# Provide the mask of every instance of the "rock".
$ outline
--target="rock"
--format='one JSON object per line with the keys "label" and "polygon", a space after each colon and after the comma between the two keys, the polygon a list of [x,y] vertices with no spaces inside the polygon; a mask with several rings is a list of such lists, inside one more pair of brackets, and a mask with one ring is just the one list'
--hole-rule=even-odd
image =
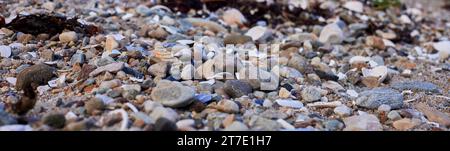
{"label": "rock", "polygon": [[66,115],[57,113],[55,114],[50,114],[44,117],[43,119],[43,123],[51,127],[56,128],[62,128],[64,127],[66,122],[65,116]]}
{"label": "rock", "polygon": [[0,109],[0,126],[6,125],[17,124],[17,120],[12,116],[6,112],[4,111],[2,110],[4,109]]}
{"label": "rock", "polygon": [[304,100],[302,101],[309,103],[307,102],[312,102],[317,101],[321,99],[321,93],[319,89],[315,87],[309,86],[305,88],[301,91],[302,100]]}
{"label": "rock", "polygon": [[412,120],[408,118],[405,118],[403,119],[392,122],[394,123],[392,124],[395,129],[404,131],[405,130],[411,129],[418,125],[420,121],[418,121]]}
{"label": "rock", "polygon": [[21,33],[23,34],[18,34],[17,37],[17,41],[21,43],[25,44],[29,42],[33,39],[33,35],[29,34],[25,34]]}
{"label": "rock", "polygon": [[308,63],[306,59],[302,56],[298,55],[295,55],[290,58],[288,62],[288,66],[293,68],[301,72],[302,73],[304,73],[306,71],[305,67],[306,67]]}
{"label": "rock", "polygon": [[29,125],[23,125],[16,124],[12,125],[8,125],[2,126],[0,127],[0,131],[31,131],[33,130],[31,126]]}
{"label": "rock", "polygon": [[152,10],[146,6],[141,4],[142,5],[138,5],[135,10],[136,10],[136,13],[140,14],[142,16],[147,16],[151,14],[152,12]]}
{"label": "rock", "polygon": [[337,92],[338,91],[345,90],[344,87],[343,87],[338,83],[334,81],[327,81],[323,83],[322,82],[322,87],[330,89]]}
{"label": "rock", "polygon": [[374,89],[361,92],[359,96],[356,100],[356,105],[367,108],[372,109],[377,109],[380,105],[384,104],[389,105],[393,109],[401,108],[403,105],[403,95],[397,91],[389,88],[374,88]]}
{"label": "rock", "polygon": [[86,59],[86,56],[82,53],[77,53],[73,55],[72,56],[70,60],[71,65],[78,64],[76,63],[81,64],[85,63]]}
{"label": "rock", "polygon": [[245,17],[239,10],[232,8],[227,10],[226,10],[223,15],[222,18],[225,22],[226,24],[230,26],[235,25],[241,25],[247,21]]}
{"label": "rock", "polygon": [[317,102],[307,104],[308,107],[312,107],[325,108],[334,108],[342,105],[343,104],[339,101],[334,101],[330,102],[324,101],[322,100],[324,99],[320,99],[323,101]]}
{"label": "rock", "polygon": [[225,45],[230,44],[236,45],[239,44],[244,44],[248,42],[251,42],[252,41],[252,37],[244,35],[231,34],[227,36],[224,39],[224,43]]}
{"label": "rock", "polygon": [[197,66],[196,73],[197,74],[201,76],[201,78],[209,79],[213,79],[211,78],[213,77],[215,73],[214,68],[215,70],[214,65],[214,60],[208,60],[202,64],[198,67]]}
{"label": "rock", "polygon": [[195,70],[194,66],[191,64],[189,64],[184,67],[183,68],[181,74],[181,79],[186,80],[190,80],[194,78],[195,76],[194,77]]}
{"label": "rock", "polygon": [[390,111],[387,116],[390,120],[394,121],[402,118],[400,114],[396,111]]}
{"label": "rock", "polygon": [[211,100],[212,102],[212,96],[209,94],[199,94],[195,96],[195,99],[203,103],[208,104]]}
{"label": "rock", "polygon": [[388,68],[385,66],[378,66],[372,69],[369,69],[363,68],[362,71],[364,77],[373,77],[377,78],[379,82],[383,82],[386,78],[388,73]]}
{"label": "rock", "polygon": [[205,20],[200,18],[187,18],[184,20],[190,23],[194,26],[201,27],[203,27],[214,32],[219,33],[217,32],[222,32],[226,33],[227,31],[228,30],[219,24],[212,21]]}
{"label": "rock", "polygon": [[448,127],[450,126],[450,117],[444,113],[441,112],[435,109],[434,109],[423,103],[420,103],[415,106],[417,110],[418,110],[424,114],[428,119],[429,120],[433,122],[436,122],[445,126]]}
{"label": "rock", "polygon": [[276,100],[275,102],[279,105],[284,107],[288,107],[298,109],[303,108],[303,104],[299,101],[291,100]]}
{"label": "rock", "polygon": [[433,47],[434,49],[439,51],[439,54],[440,58],[444,60],[444,59],[448,58],[448,57],[450,54],[450,41],[439,41],[441,42],[433,43]]}
{"label": "rock", "polygon": [[370,36],[366,37],[366,45],[367,45],[374,48],[382,50],[384,50],[386,47],[382,38],[375,36]]}
{"label": "rock", "polygon": [[78,38],[76,32],[72,31],[68,31],[70,32],[64,32],[59,35],[59,38],[60,42],[64,43],[75,42],[79,39]]}
{"label": "rock", "polygon": [[176,126],[180,129],[187,129],[193,127],[195,125],[195,121],[192,119],[184,119],[176,122]]}
{"label": "rock", "polygon": [[339,106],[335,108],[334,108],[333,112],[342,117],[345,117],[351,115],[351,111],[352,112],[351,108],[348,107],[344,105],[340,105],[342,106]]}
{"label": "rock", "polygon": [[247,94],[252,93],[252,88],[250,84],[246,82],[239,80],[227,80],[225,83],[224,88],[223,88],[226,93],[230,96],[234,98],[236,98],[240,97],[244,95],[249,95]]}
{"label": "rock", "polygon": [[289,123],[284,120],[280,118],[276,121],[282,126],[282,128],[285,130],[292,130],[290,131],[295,130],[295,127]]}
{"label": "rock", "polygon": [[254,42],[255,41],[261,40],[264,41],[268,36],[269,38],[270,33],[268,28],[267,27],[259,26],[255,26],[248,30],[245,34],[246,36],[250,36]]}
{"label": "rock", "polygon": [[365,85],[366,87],[371,88],[375,88],[379,86],[381,82],[380,83],[379,78],[375,77],[363,77],[361,81],[361,83]]}
{"label": "rock", "polygon": [[241,81],[247,82],[251,85],[253,89],[268,90],[274,90],[278,89],[279,83],[279,77],[275,74],[273,72],[269,72],[258,68],[256,67],[252,66],[250,67],[242,68],[239,72],[238,79],[243,80]]}
{"label": "rock", "polygon": [[169,65],[170,66],[168,62],[159,62],[157,63],[152,65],[148,68],[148,72],[152,75],[157,77],[161,77],[163,78],[167,76],[167,73],[169,69]]}
{"label": "rock", "polygon": [[154,131],[176,131],[178,129],[176,123],[174,121],[161,117],[163,118],[158,118],[155,123],[154,127]]}
{"label": "rock", "polygon": [[218,101],[216,108],[221,111],[223,112],[230,113],[237,113],[239,112],[239,108],[238,103],[237,105],[234,101],[228,100],[223,100],[219,102]]}
{"label": "rock", "polygon": [[55,9],[56,5],[54,2],[44,2],[46,3],[42,4],[42,7],[50,11],[53,11]]}
{"label": "rock", "polygon": [[192,102],[195,95],[195,91],[192,88],[185,86],[178,82],[173,82],[166,80],[163,80],[159,81],[156,87],[152,90],[151,94],[151,98],[155,101],[160,102],[162,105],[172,107],[182,107],[186,106]]}
{"label": "rock", "polygon": [[346,93],[351,97],[355,98],[359,96],[359,94],[354,90],[347,90]]}
{"label": "rock", "polygon": [[343,130],[346,131],[379,131],[383,130],[383,128],[379,120],[376,116],[371,114],[364,113],[360,115],[356,115],[349,117],[343,119],[343,120],[346,126]]}
{"label": "rock", "polygon": [[352,11],[359,12],[357,13],[362,13],[363,11],[363,3],[362,3],[358,1],[347,1],[344,5],[343,7]]}
{"label": "rock", "polygon": [[99,112],[100,112],[101,110],[102,112],[105,107],[105,105],[103,101],[97,98],[94,98],[90,99],[90,100],[86,102],[84,108],[85,106],[86,112],[90,115],[94,115]]}
{"label": "rock", "polygon": [[243,123],[238,121],[234,121],[233,123],[224,129],[224,131],[247,131],[250,129]]}
{"label": "rock", "polygon": [[[236,59],[237,57],[238,56],[227,54],[219,54],[214,57],[214,61],[215,73],[224,72],[233,73],[239,71],[240,71],[243,66],[243,64],[241,60],[240,59]],[[232,79],[235,77],[231,76],[226,76],[225,79]]]}
{"label": "rock", "polygon": [[0,56],[4,58],[8,58],[12,55],[12,51],[10,47],[9,46],[1,45],[0,48]]}
{"label": "rock", "polygon": [[100,84],[99,88],[104,88],[111,89],[115,88],[119,86],[121,86],[121,80],[117,79],[115,79],[108,81],[104,81]]}
{"label": "rock", "polygon": [[115,73],[123,69],[124,67],[124,63],[122,62],[115,62],[117,63],[113,63],[103,66],[99,67],[90,73],[89,76],[92,76],[90,77],[96,76],[101,73],[106,72],[104,71]]}
{"label": "rock", "polygon": [[340,130],[344,128],[344,124],[338,120],[329,120],[324,123],[325,127],[325,129],[332,131],[335,131]]}
{"label": "rock", "polygon": [[249,122],[249,126],[252,127],[252,130],[269,131],[279,130],[281,127],[281,125],[277,122],[273,120],[265,118],[258,116],[252,116]]}
{"label": "rock", "polygon": [[401,91],[408,90],[426,92],[437,93],[441,93],[442,91],[439,87],[434,84],[429,82],[413,81],[407,81],[403,82],[396,82],[391,85],[392,88]]}
{"label": "rock", "polygon": [[12,85],[16,85],[17,79],[13,77],[6,77],[6,79],[5,77],[6,81]]}
{"label": "rock", "polygon": [[144,111],[148,113],[151,113],[154,109],[158,107],[162,107],[162,104],[158,103],[159,102],[149,101],[145,101],[144,104]]}
{"label": "rock", "polygon": [[179,114],[178,116],[177,112],[170,108],[160,107],[156,107],[149,116],[153,119],[157,119],[164,118],[170,121],[175,122],[179,118]]}
{"label": "rock", "polygon": [[122,97],[128,100],[135,100],[137,95],[140,93],[140,92],[133,89],[129,89],[131,90],[126,90],[122,91]]}
{"label": "rock", "polygon": [[52,50],[48,49],[46,50],[44,50],[41,54],[41,58],[45,59],[47,61],[53,61],[54,57],[54,52]]}
{"label": "rock", "polygon": [[323,43],[340,44],[344,39],[344,34],[342,30],[340,28],[336,23],[332,23],[325,26],[322,30],[319,37],[319,41]]}
{"label": "rock", "polygon": [[119,43],[116,40],[113,35],[108,35],[107,37],[106,35],[105,50],[110,53],[113,52],[111,51],[118,48],[119,47]]}
{"label": "rock", "polygon": [[411,19],[406,15],[401,15],[401,17],[399,18],[402,23],[405,24],[412,24],[413,23]]}
{"label": "rock", "polygon": [[154,30],[148,32],[148,36],[152,38],[163,40],[167,38],[166,37],[170,34],[164,29],[165,28],[159,27]]}
{"label": "rock", "polygon": [[391,107],[389,105],[383,104],[379,106],[377,110],[380,112],[388,113],[391,109]]}
{"label": "rock", "polygon": [[280,88],[279,93],[279,97],[285,99],[290,97],[291,95],[290,91],[289,91],[285,88]]}

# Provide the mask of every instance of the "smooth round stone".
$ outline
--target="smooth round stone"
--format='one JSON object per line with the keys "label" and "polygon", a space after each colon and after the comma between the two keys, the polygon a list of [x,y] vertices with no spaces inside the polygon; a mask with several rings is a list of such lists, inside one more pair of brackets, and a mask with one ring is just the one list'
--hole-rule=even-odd
{"label": "smooth round stone", "polygon": [[195,95],[195,91],[192,88],[185,86],[178,82],[174,82],[166,80],[161,80],[154,89],[151,94],[151,98],[155,101],[159,102],[165,106],[174,107],[182,107],[186,106],[192,102]]}

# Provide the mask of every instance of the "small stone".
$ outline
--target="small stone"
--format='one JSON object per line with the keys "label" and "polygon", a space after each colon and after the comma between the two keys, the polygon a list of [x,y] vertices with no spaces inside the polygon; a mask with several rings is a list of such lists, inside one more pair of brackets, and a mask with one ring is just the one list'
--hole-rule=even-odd
{"label": "small stone", "polygon": [[424,114],[428,119],[429,120],[433,122],[436,122],[445,126],[448,127],[450,126],[450,117],[446,114],[430,107],[427,105],[423,103],[420,103],[415,106],[417,110],[418,110]]}
{"label": "small stone", "polygon": [[305,88],[301,91],[302,100],[308,103],[308,102],[312,102],[317,101],[321,99],[321,93],[319,89],[315,87],[309,86]]}
{"label": "small stone", "polygon": [[234,121],[235,119],[235,115],[233,114],[229,114],[231,115],[226,116],[224,120],[222,121],[222,125],[225,127],[227,127],[231,125]]}
{"label": "small stone", "polygon": [[295,55],[290,58],[288,62],[288,66],[293,68],[303,73],[304,73],[306,69],[304,68],[306,67],[308,63],[306,59],[302,56],[298,55]]}
{"label": "small stone", "polygon": [[64,127],[66,122],[65,116],[66,115],[62,114],[56,113],[58,114],[50,114],[44,117],[43,119],[43,123],[54,128],[62,128]]}
{"label": "small stone", "polygon": [[442,91],[439,87],[434,84],[429,82],[415,81],[407,81],[403,82],[397,82],[392,84],[391,87],[397,90],[402,91],[408,90],[417,91],[428,92],[435,93],[439,93]]}
{"label": "small stone", "polygon": [[183,68],[180,77],[181,75],[181,79],[186,80],[190,80],[194,78],[194,71],[195,69],[193,65],[189,64],[187,65]]}
{"label": "small stone", "polygon": [[13,77],[8,77],[7,76],[6,81],[12,85],[16,85],[17,79]]}
{"label": "small stone", "polygon": [[4,109],[0,109],[0,126],[6,125],[17,124],[17,120],[12,116],[6,112],[4,111],[2,110]]}
{"label": "small stone", "polygon": [[141,4],[142,5],[138,5],[135,10],[137,11],[135,12],[143,16],[147,16],[151,14],[152,12],[152,10],[146,6]]}
{"label": "small stone", "polygon": [[354,90],[347,90],[346,93],[350,96],[354,98],[358,97],[359,94]]}
{"label": "small stone", "polygon": [[178,82],[173,82],[166,80],[162,80],[160,81],[159,81],[156,87],[152,90],[151,94],[151,98],[155,101],[159,102],[164,105],[166,106],[173,107],[183,107],[191,103],[192,102],[195,95],[195,91],[192,88],[185,86]]}
{"label": "small stone", "polygon": [[383,104],[379,106],[377,110],[380,112],[388,113],[391,109],[391,107],[389,105]]}
{"label": "small stone", "polygon": [[158,28],[149,32],[148,33],[149,37],[162,40],[166,39],[166,37],[170,34],[165,30],[163,29],[165,28],[159,27]]}
{"label": "small stone", "polygon": [[303,108],[303,104],[299,101],[291,100],[276,100],[275,102],[279,105],[284,107],[288,107],[298,109]]}
{"label": "small stone", "polygon": [[224,39],[224,44],[226,45],[231,44],[235,45],[240,44],[244,44],[248,42],[251,42],[252,41],[252,37],[244,35],[231,34],[227,36]]}
{"label": "small stone", "polygon": [[0,56],[4,58],[7,58],[11,56],[12,54],[12,50],[9,46],[1,45],[0,48]]}
{"label": "small stone", "polygon": [[361,81],[366,87],[371,88],[375,88],[379,86],[380,85],[379,78],[377,77],[363,77]]}
{"label": "small stone", "polygon": [[68,31],[70,32],[64,32],[59,35],[59,38],[60,42],[65,43],[72,42],[76,42],[78,39],[76,32],[72,31]]}
{"label": "small stone", "polygon": [[406,15],[401,15],[400,20],[403,24],[412,24],[413,23],[411,19]]}
{"label": "small stone", "polygon": [[377,78],[379,82],[383,82],[386,78],[388,73],[388,68],[385,66],[378,66],[372,69],[368,69],[364,68],[362,70],[363,76],[367,78],[368,77],[373,77]]}
{"label": "small stone", "polygon": [[239,112],[239,108],[238,103],[237,105],[234,101],[228,100],[223,100],[219,102],[218,102],[217,106],[215,107],[219,110],[223,112],[230,113],[237,113]]}
{"label": "small stone", "polygon": [[154,131],[177,131],[178,128],[177,127],[176,123],[174,123],[174,121],[168,119],[161,117],[163,118],[158,118],[155,123],[154,127]]}
{"label": "small stone", "polygon": [[151,113],[154,109],[158,107],[162,107],[162,104],[158,103],[159,102],[149,101],[145,101],[144,104],[144,111],[148,113]]}
{"label": "small stone", "polygon": [[90,74],[88,75],[92,77],[97,75],[106,71],[113,73],[115,73],[123,69],[124,67],[124,63],[122,62],[115,62],[117,63],[113,63],[103,66],[99,67],[90,73]]}
{"label": "small stone", "polygon": [[367,108],[372,109],[376,109],[383,104],[389,105],[393,109],[401,108],[403,105],[403,95],[397,91],[394,90],[389,88],[374,88],[374,89],[361,92],[359,96],[356,100],[356,105]]}
{"label": "small stone", "polygon": [[100,84],[99,88],[103,88],[112,89],[121,85],[121,80],[118,79],[114,79],[109,81],[104,81]]}
{"label": "small stone", "polygon": [[170,66],[168,62],[159,62],[157,63],[152,65],[148,68],[148,72],[152,75],[154,76],[163,78],[167,76],[167,73],[169,69],[169,65]]}
{"label": "small stone", "polygon": [[343,32],[337,24],[333,23],[325,26],[322,30],[319,37],[319,41],[323,43],[340,44],[344,40],[344,36]]}
{"label": "small stone", "polygon": [[195,125],[195,121],[192,119],[184,119],[176,122],[176,126],[180,129],[187,129],[193,127]]}
{"label": "small stone", "polygon": [[106,51],[111,53],[112,51],[113,50],[118,48],[119,47],[119,43],[116,40],[113,35],[108,35],[107,37],[106,35],[105,49]]}
{"label": "small stone", "polygon": [[397,120],[392,124],[395,129],[404,131],[405,130],[411,129],[418,125],[417,121],[412,120],[408,118],[403,118],[405,119]]}
{"label": "small stone", "polygon": [[174,110],[170,108],[160,107],[156,107],[152,112],[150,115],[151,118],[154,119],[164,118],[168,120],[173,122],[178,121],[176,120],[180,118],[179,117],[178,113]]}
{"label": "small stone", "polygon": [[238,10],[233,8],[232,8],[225,11],[222,17],[226,24],[231,26],[234,25],[241,25],[247,21],[243,14]]}
{"label": "small stone", "polygon": [[384,43],[382,38],[375,36],[369,36],[367,37],[366,38],[366,45],[367,45],[374,48],[382,50],[384,50],[386,47]]}
{"label": "small stone", "polygon": [[233,123],[224,129],[224,131],[247,131],[250,129],[243,123],[238,121],[234,121]]}
{"label": "small stone", "polygon": [[54,57],[54,52],[52,50],[48,49],[46,50],[44,50],[41,54],[41,58],[45,59],[47,61],[53,61]]}
{"label": "small stone", "polygon": [[31,66],[24,69],[17,75],[16,90],[22,90],[31,86],[38,86],[43,84],[47,84],[52,78],[54,76],[53,71],[54,73],[55,69],[47,65],[43,64],[37,64],[32,66]]}
{"label": "small stone", "polygon": [[322,82],[322,87],[330,89],[337,92],[338,91],[345,90],[344,87],[343,87],[338,83],[334,81],[327,81],[323,83]]}
{"label": "small stone", "polygon": [[383,128],[379,120],[376,116],[371,114],[364,113],[360,115],[356,115],[349,117],[343,119],[343,120],[346,126],[344,129],[344,131],[379,131],[383,130]]}
{"label": "small stone", "polygon": [[288,90],[284,88],[280,88],[279,92],[279,96],[280,98],[284,98],[285,99],[290,97],[291,95],[290,91],[288,91]]}
{"label": "small stone", "polygon": [[394,121],[402,118],[400,114],[396,111],[390,111],[387,116],[390,120]]}
{"label": "small stone", "polygon": [[81,64],[85,63],[86,59],[86,56],[82,53],[77,53],[73,55],[72,56],[70,62],[72,65],[77,64],[75,63]]}
{"label": "small stone", "polygon": [[444,60],[445,59],[449,57],[450,53],[450,41],[439,41],[441,42],[433,43],[433,48],[439,51],[439,54],[440,58]]}
{"label": "small stone", "polygon": [[240,80],[227,80],[225,83],[224,88],[223,88],[226,93],[230,96],[234,98],[236,98],[240,97],[244,95],[249,95],[247,94],[252,93],[252,88],[250,84],[246,82],[244,82]]}
{"label": "small stone", "polygon": [[21,43],[25,44],[29,42],[33,39],[33,35],[29,34],[25,34],[21,33],[23,34],[18,34],[17,37],[17,41]]}
{"label": "small stone", "polygon": [[55,3],[51,2],[45,2],[46,3],[42,4],[42,7],[50,11],[53,11],[55,9],[56,5]]}
{"label": "small stone", "polygon": [[285,130],[295,130],[295,127],[289,123],[282,119],[278,119],[277,121],[284,129]]}
{"label": "small stone", "polygon": [[244,35],[249,36],[251,37],[253,41],[264,40],[270,35],[269,30],[267,27],[259,26],[255,26],[248,30],[246,34]]}
{"label": "small stone", "polygon": [[348,1],[344,4],[344,8],[348,9],[352,11],[359,12],[357,13],[362,13],[363,11],[363,3],[362,3],[358,1]]}
{"label": "small stone", "polygon": [[105,105],[103,101],[99,99],[95,98],[93,98],[91,99],[85,103],[85,107],[86,111],[89,115],[95,115],[97,112],[102,111],[105,107]]}
{"label": "small stone", "polygon": [[339,106],[334,109],[334,113],[335,113],[340,116],[343,117],[345,117],[351,115],[352,110],[350,110],[352,109],[344,105],[340,105],[342,106]]}
{"label": "small stone", "polygon": [[324,125],[325,125],[325,129],[332,131],[335,131],[340,130],[344,128],[344,124],[338,120],[328,120],[330,121],[326,121]]}

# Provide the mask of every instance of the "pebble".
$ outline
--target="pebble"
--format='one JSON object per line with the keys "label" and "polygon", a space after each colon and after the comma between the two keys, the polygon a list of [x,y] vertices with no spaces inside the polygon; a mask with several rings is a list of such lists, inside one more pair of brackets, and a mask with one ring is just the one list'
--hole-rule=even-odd
{"label": "pebble", "polygon": [[181,79],[186,80],[190,80],[194,78],[195,77],[194,75],[195,69],[193,65],[189,64],[190,65],[185,65],[187,66],[183,67],[180,77],[181,75]]}
{"label": "pebble", "polygon": [[122,62],[115,62],[117,63],[113,63],[103,66],[99,67],[91,72],[90,71],[89,76],[94,77],[92,76],[97,76],[99,74],[107,71],[108,72],[116,73],[117,72],[123,69],[124,67],[124,63]]}
{"label": "pebble", "polygon": [[342,106],[339,106],[335,108],[334,108],[333,112],[342,117],[345,117],[351,115],[352,111],[351,108],[348,107],[344,105],[340,105]]}
{"label": "pebble", "polygon": [[382,50],[384,50],[386,47],[382,38],[375,36],[370,36],[366,37],[366,45],[367,45],[374,48]]}
{"label": "pebble", "polygon": [[224,38],[224,43],[225,45],[230,44],[236,45],[239,44],[244,44],[248,42],[251,42],[252,41],[252,37],[244,35],[232,34],[229,35]]}
{"label": "pebble", "polygon": [[25,34],[21,33],[23,34],[18,34],[17,37],[17,41],[21,43],[26,44],[30,42],[33,38],[33,35],[29,34]]}
{"label": "pebble", "polygon": [[442,91],[439,87],[434,84],[429,82],[415,81],[406,81],[402,82],[396,82],[392,84],[391,85],[392,88],[401,91],[410,90],[419,92],[426,92],[437,93],[441,93]]}
{"label": "pebble", "polygon": [[344,34],[342,30],[341,30],[337,24],[333,23],[325,26],[322,30],[319,37],[319,41],[323,43],[340,44],[344,39]]}
{"label": "pebble", "polygon": [[180,129],[188,129],[194,126],[195,125],[195,121],[192,119],[184,119],[176,122],[176,126]]}
{"label": "pebble", "polygon": [[152,12],[152,10],[146,6],[141,4],[142,5],[138,5],[135,10],[136,10],[136,13],[140,14],[142,16],[147,16],[151,14]]}
{"label": "pebble", "polygon": [[6,112],[4,111],[2,110],[4,109],[0,109],[0,126],[6,125],[17,124],[17,120],[12,116]]}
{"label": "pebble", "polygon": [[344,128],[344,124],[338,120],[329,120],[324,123],[325,127],[325,129],[332,131],[335,131],[340,130]]}
{"label": "pebble", "polygon": [[12,51],[10,47],[9,46],[1,45],[0,48],[0,56],[4,58],[7,58],[11,56],[12,55]]}
{"label": "pebble", "polygon": [[43,119],[43,123],[51,127],[56,128],[62,128],[64,127],[66,122],[65,116],[64,114],[54,113],[56,114],[52,114],[46,115]]}
{"label": "pebble", "polygon": [[176,122],[179,117],[178,113],[174,110],[170,108],[160,107],[156,107],[149,116],[153,119],[157,119],[164,118],[172,122]]}
{"label": "pebble", "polygon": [[253,27],[246,32],[245,35],[251,37],[253,41],[263,40],[269,36],[270,35],[269,33],[269,29],[266,27],[260,26],[256,26],[254,27]]}
{"label": "pebble", "polygon": [[334,81],[327,81],[323,83],[322,82],[322,87],[330,89],[337,92],[338,91],[345,90],[343,86],[342,86],[338,83]]}
{"label": "pebble", "polygon": [[84,107],[85,107],[87,113],[91,115],[95,115],[98,112],[103,111],[103,110],[105,107],[105,103],[101,100],[97,98],[94,98],[90,99],[90,100],[86,102]]}
{"label": "pebble", "polygon": [[144,111],[148,113],[151,113],[154,109],[158,107],[162,107],[162,104],[158,103],[160,102],[149,101],[145,101],[144,104]]}
{"label": "pebble", "polygon": [[402,118],[400,114],[396,111],[390,111],[387,115],[388,118],[393,121],[397,120]]}
{"label": "pebble", "polygon": [[246,82],[239,80],[227,80],[223,88],[226,93],[230,96],[234,98],[237,98],[242,96],[247,95],[250,93],[252,93],[252,88],[250,84]]}
{"label": "pebble", "polygon": [[99,88],[104,88],[111,89],[121,86],[121,80],[117,79],[115,79],[108,81],[104,81],[100,84]]}
{"label": "pebble", "polygon": [[85,55],[82,53],[76,53],[73,55],[72,56],[70,60],[70,63],[73,65],[79,63],[77,64],[81,64],[85,63],[86,59],[86,55]]}
{"label": "pebble", "polygon": [[248,126],[243,123],[238,121],[235,121],[227,127],[225,127],[224,131],[247,131],[249,130]]}
{"label": "pebble", "polygon": [[344,4],[344,8],[348,9],[352,11],[358,12],[359,13],[363,13],[363,4],[361,2],[357,1],[348,1]]}
{"label": "pebble", "polygon": [[418,125],[419,123],[420,125],[420,120],[418,121],[414,119],[405,118],[403,119],[394,121],[393,124],[392,124],[395,129],[404,131],[405,130],[411,129]]}
{"label": "pebble", "polygon": [[444,126],[449,127],[450,125],[450,117],[446,114],[430,107],[427,105],[423,103],[420,103],[415,106],[417,110],[418,110],[424,114],[427,118],[429,120],[433,122],[436,122],[443,125]]}
{"label": "pebble", "polygon": [[230,113],[237,113],[239,112],[239,108],[238,103],[237,105],[234,101],[228,100],[222,100],[218,102],[216,108],[221,111],[223,112]]}
{"label": "pebble", "polygon": [[346,127],[342,130],[347,131],[379,131],[383,130],[383,128],[378,118],[374,115],[366,113],[363,113],[363,114],[351,116],[343,119],[344,122]]}
{"label": "pebble", "polygon": [[42,7],[50,11],[54,11],[55,7],[56,9],[56,4],[52,2],[44,2],[46,3],[42,4]]}
{"label": "pebble", "polygon": [[59,38],[60,42],[64,43],[75,42],[79,39],[78,38],[76,32],[72,31],[68,31],[70,32],[64,32],[59,35]]}
{"label": "pebble", "polygon": [[287,100],[279,99],[275,101],[278,105],[285,107],[288,107],[298,109],[303,108],[303,103],[302,103],[299,101],[291,100]]}
{"label": "pebble", "polygon": [[317,101],[321,99],[321,94],[320,89],[319,89],[315,87],[309,86],[305,88],[301,91],[301,96],[303,101],[308,103],[311,102]]}
{"label": "pebble", "polygon": [[285,99],[290,97],[291,95],[290,91],[289,91],[285,88],[280,88],[279,93],[279,97]]}
{"label": "pebble", "polygon": [[372,69],[369,69],[363,68],[362,71],[364,77],[373,77],[378,79],[378,82],[381,82],[385,80],[388,74],[388,68],[385,66],[378,66]]}
{"label": "pebble", "polygon": [[234,25],[241,25],[247,21],[243,14],[238,10],[234,8],[232,8],[225,11],[222,17],[226,24],[231,26]]}
{"label": "pebble", "polygon": [[359,94],[354,90],[347,90],[346,93],[351,97],[355,98],[359,96]]}
{"label": "pebble", "polygon": [[284,129],[285,130],[292,130],[290,131],[295,130],[295,127],[284,120],[282,119],[278,119],[277,121]]}
{"label": "pebble", "polygon": [[54,59],[54,54],[53,50],[47,49],[48,50],[44,50],[41,54],[41,58],[45,59],[47,61],[53,61]]}
{"label": "pebble", "polygon": [[152,90],[151,95],[152,100],[159,102],[163,105],[165,106],[174,107],[182,107],[186,106],[192,102],[195,95],[195,91],[191,88],[186,86],[184,86],[180,83],[175,81],[174,81],[163,80],[159,81],[156,87]]}
{"label": "pebble", "polygon": [[148,72],[152,75],[158,77],[162,77],[162,78],[167,76],[167,73],[169,69],[169,63],[167,62],[159,62],[157,63],[152,65],[148,68]]}
{"label": "pebble", "polygon": [[106,35],[105,48],[106,51],[111,53],[112,51],[113,50],[118,48],[119,47],[119,43],[116,40],[113,35],[108,35],[107,37]]}
{"label": "pebble", "polygon": [[441,59],[445,59],[449,57],[450,53],[450,41],[442,41],[434,43],[433,44],[433,48],[439,51],[439,55]]}
{"label": "pebble", "polygon": [[166,118],[161,117],[163,118],[158,118],[155,123],[154,127],[154,131],[176,131],[178,129],[176,123],[173,121]]}
{"label": "pebble", "polygon": [[227,29],[222,26],[219,24],[212,21],[206,20],[199,18],[186,18],[184,20],[190,23],[194,26],[198,27],[202,27],[207,28],[207,29],[217,33],[218,32],[227,32]]}
{"label": "pebble", "polygon": [[391,109],[391,107],[389,105],[383,104],[379,106],[377,110],[380,112],[388,113]]}
{"label": "pebble", "polygon": [[361,92],[356,100],[356,105],[367,108],[372,109],[377,109],[380,105],[384,104],[389,105],[393,109],[401,108],[403,105],[403,98],[402,94],[395,90],[388,88],[374,88],[374,89]]}

